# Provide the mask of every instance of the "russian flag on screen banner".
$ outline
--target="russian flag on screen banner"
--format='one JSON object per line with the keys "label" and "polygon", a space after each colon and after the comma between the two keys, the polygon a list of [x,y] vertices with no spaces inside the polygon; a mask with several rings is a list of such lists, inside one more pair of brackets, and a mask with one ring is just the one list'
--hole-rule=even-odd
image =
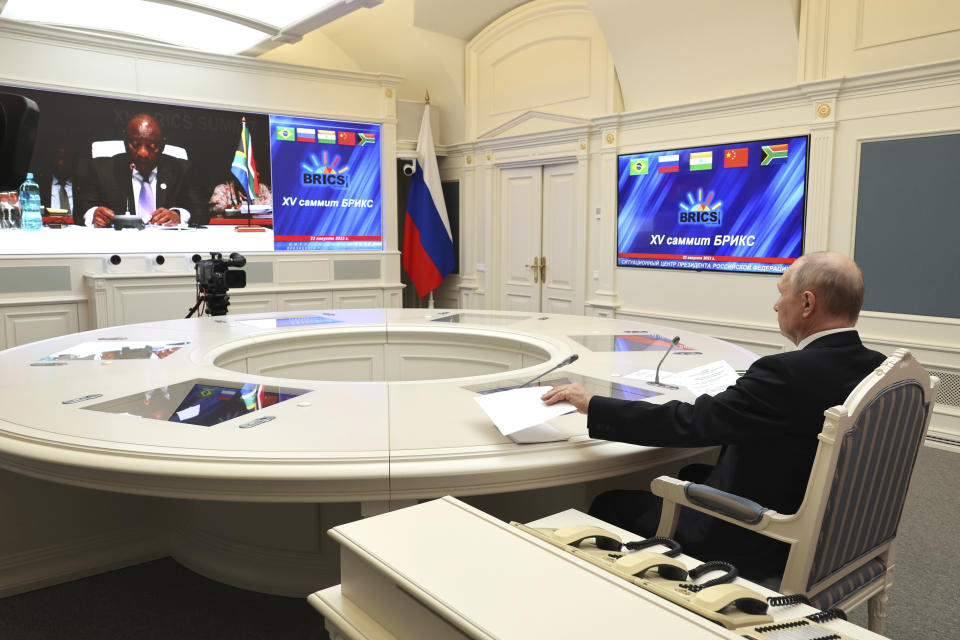
{"label": "russian flag on screen banner", "polygon": [[412,181],[406,209],[402,258],[402,265],[409,275],[419,298],[424,297],[438,287],[455,266],[455,257],[452,235],[441,189],[441,183],[430,126],[428,103],[424,110],[417,146],[417,165]]}
{"label": "russian flag on screen banner", "polygon": [[666,155],[658,156],[658,173],[674,173],[679,172],[679,154],[670,154]]}

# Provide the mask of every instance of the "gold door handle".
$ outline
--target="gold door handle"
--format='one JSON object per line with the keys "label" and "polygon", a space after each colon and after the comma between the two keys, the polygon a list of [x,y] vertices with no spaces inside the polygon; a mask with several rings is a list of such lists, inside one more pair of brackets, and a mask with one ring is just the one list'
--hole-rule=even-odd
{"label": "gold door handle", "polygon": [[532,264],[528,264],[524,266],[533,269],[534,281],[535,284],[539,282],[538,279],[538,275],[539,263],[538,265],[539,257],[535,256]]}
{"label": "gold door handle", "polygon": [[546,261],[545,257],[541,257],[540,268],[540,279],[543,284],[546,280],[545,275],[546,265]]}

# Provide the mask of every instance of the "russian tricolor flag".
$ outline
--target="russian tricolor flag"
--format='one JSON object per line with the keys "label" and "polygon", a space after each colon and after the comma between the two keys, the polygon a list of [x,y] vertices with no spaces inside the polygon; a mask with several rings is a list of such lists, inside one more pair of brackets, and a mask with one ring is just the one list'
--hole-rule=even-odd
{"label": "russian tricolor flag", "polygon": [[424,110],[417,147],[417,164],[410,190],[405,214],[402,265],[409,275],[420,299],[432,292],[455,267],[455,254],[450,226],[443,198],[439,173],[429,119],[429,103]]}

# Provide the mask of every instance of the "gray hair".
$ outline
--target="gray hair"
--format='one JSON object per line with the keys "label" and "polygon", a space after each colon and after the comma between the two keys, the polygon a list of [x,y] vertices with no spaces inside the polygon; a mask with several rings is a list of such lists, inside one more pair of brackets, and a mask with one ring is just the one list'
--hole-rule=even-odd
{"label": "gray hair", "polygon": [[862,272],[853,260],[840,253],[822,251],[804,255],[794,263],[791,278],[791,283],[794,293],[799,294],[808,290],[815,294],[819,303],[827,315],[856,323],[863,302],[865,286]]}

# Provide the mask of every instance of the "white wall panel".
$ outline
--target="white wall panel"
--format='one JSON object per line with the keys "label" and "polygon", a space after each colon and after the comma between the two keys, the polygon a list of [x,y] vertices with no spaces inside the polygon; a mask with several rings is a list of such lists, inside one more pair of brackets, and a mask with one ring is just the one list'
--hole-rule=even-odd
{"label": "white wall panel", "polygon": [[642,2],[635,0],[588,0],[589,5],[604,34],[616,65],[625,110],[632,111],[659,106],[689,103],[786,86],[796,82],[797,28],[793,3],[789,0],[739,0],[724,2],[712,0],[684,0],[680,2]]}
{"label": "white wall panel", "polygon": [[960,4],[951,0],[912,0],[905,2],[890,0],[811,0],[802,2],[800,79],[809,80],[862,74],[946,60],[955,59],[960,48]]}
{"label": "white wall panel", "polygon": [[[468,141],[480,137],[527,111],[536,110],[564,116],[585,117],[612,112],[615,102],[616,76],[604,36],[584,0],[534,0],[501,17],[478,34],[466,47],[466,136]],[[557,129],[556,123],[547,123],[539,129]]]}

